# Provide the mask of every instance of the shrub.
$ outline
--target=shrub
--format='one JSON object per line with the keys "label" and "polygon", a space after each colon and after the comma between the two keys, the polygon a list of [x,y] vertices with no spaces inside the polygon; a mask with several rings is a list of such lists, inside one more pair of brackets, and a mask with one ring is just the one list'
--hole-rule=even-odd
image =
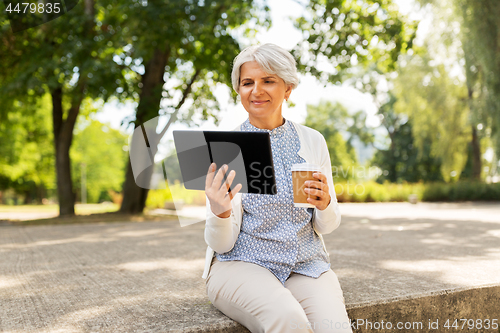
{"label": "shrub", "polygon": [[335,184],[336,195],[339,202],[376,202],[399,201],[407,201],[410,194],[416,194],[420,199],[423,185],[419,183],[415,184],[410,184],[406,183],[402,184],[392,184],[387,182],[383,184],[380,184],[373,181],[361,183],[351,182],[344,182]]}
{"label": "shrub", "polygon": [[164,208],[165,202],[168,201],[172,201],[172,195],[169,189],[158,189],[156,190],[151,190],[148,192],[148,196],[146,202],[146,207],[149,208]]}
{"label": "shrub", "polygon": [[183,185],[178,182],[176,184],[171,186],[167,189],[155,190],[150,190],[148,196],[146,203],[146,208],[162,208],[165,206],[165,202],[181,201],[185,204],[190,205],[195,205],[204,206],[206,203],[206,197],[203,191],[190,190],[186,190]]}
{"label": "shrub", "polygon": [[[363,182],[348,181],[334,183],[338,202],[403,202],[408,201],[411,194],[416,194],[420,201],[470,201],[481,200],[500,201],[500,183],[492,184],[488,184],[468,181],[453,183],[408,183],[396,184],[387,182],[380,184],[373,181]],[[186,204],[191,205],[205,205],[206,201],[204,191],[185,190],[182,184],[175,184],[168,189],[162,190],[150,190],[146,204],[147,208],[163,208],[166,201],[181,200]]]}
{"label": "shrub", "polygon": [[422,200],[427,201],[474,201],[478,200],[495,201],[500,200],[500,183],[488,184],[479,182],[465,181],[450,184],[440,183],[431,183],[426,185],[423,194]]}

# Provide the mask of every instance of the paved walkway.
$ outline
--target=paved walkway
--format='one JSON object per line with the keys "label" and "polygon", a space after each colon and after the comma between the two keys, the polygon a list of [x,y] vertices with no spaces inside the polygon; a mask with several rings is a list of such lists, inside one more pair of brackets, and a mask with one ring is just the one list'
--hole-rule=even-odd
{"label": "paved walkway", "polygon": [[[209,303],[201,277],[206,246],[203,239],[203,222],[181,228],[176,221],[155,222],[36,226],[0,226],[0,332],[151,332],[180,331],[184,332],[223,331],[228,327],[236,327],[233,322],[221,314]],[[341,227],[324,238],[332,260],[332,267],[339,277],[348,306],[420,295],[447,290],[500,284],[500,204],[437,204],[382,203],[378,204],[340,204],[343,217]]]}

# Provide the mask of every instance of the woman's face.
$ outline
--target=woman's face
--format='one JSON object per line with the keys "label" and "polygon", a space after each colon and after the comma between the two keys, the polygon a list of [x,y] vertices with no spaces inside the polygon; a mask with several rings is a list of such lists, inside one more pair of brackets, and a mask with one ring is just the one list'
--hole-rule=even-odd
{"label": "woman's face", "polygon": [[242,104],[249,114],[250,121],[254,126],[267,129],[270,125],[272,128],[282,125],[282,120],[281,110],[283,100],[289,97],[292,89],[291,85],[287,87],[283,79],[274,74],[268,74],[262,70],[256,61],[251,61],[243,64],[240,69],[240,78],[239,93]]}

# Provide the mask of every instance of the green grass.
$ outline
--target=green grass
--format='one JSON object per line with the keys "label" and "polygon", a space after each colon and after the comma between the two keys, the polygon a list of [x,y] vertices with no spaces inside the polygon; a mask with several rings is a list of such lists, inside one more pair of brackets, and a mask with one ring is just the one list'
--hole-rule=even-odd
{"label": "green grass", "polygon": [[335,189],[339,203],[340,202],[401,202],[408,201],[409,195],[416,194],[419,199],[421,199],[424,186],[422,183],[412,184],[407,183],[401,184],[396,184],[388,183],[380,184],[373,181],[360,183],[351,181],[349,182],[340,182],[335,184]]}
{"label": "green grass", "polygon": [[75,213],[78,215],[83,215],[96,214],[101,213],[116,212],[119,210],[120,206],[117,204],[112,203],[108,203],[109,204],[76,204],[75,207]]}
{"label": "green grass", "polygon": [[164,207],[165,202],[179,201],[183,201],[187,205],[202,205],[202,206],[206,204],[206,197],[204,191],[190,190],[186,190],[182,184],[177,183],[167,189],[153,190],[149,190],[148,197],[146,203],[146,207],[151,209]]}
{"label": "green grass", "polygon": [[409,183],[395,184],[389,183],[379,184],[375,182],[369,182],[359,183],[352,181],[348,182],[340,182],[335,184],[335,189],[337,196],[338,202],[399,202],[408,201],[409,196],[413,194],[417,195],[418,200],[431,202],[438,201],[500,201],[500,183],[494,184],[489,184],[478,182],[463,181],[455,183]]}

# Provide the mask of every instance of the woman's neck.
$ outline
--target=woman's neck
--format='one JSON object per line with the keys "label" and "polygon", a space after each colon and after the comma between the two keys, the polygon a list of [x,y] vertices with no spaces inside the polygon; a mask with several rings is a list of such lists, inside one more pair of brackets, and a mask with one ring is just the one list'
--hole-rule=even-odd
{"label": "woman's neck", "polygon": [[251,125],[260,129],[264,129],[271,130],[278,127],[283,125],[285,122],[285,118],[280,115],[281,116],[277,119],[268,119],[263,121],[259,119],[253,119],[249,117],[249,121]]}

